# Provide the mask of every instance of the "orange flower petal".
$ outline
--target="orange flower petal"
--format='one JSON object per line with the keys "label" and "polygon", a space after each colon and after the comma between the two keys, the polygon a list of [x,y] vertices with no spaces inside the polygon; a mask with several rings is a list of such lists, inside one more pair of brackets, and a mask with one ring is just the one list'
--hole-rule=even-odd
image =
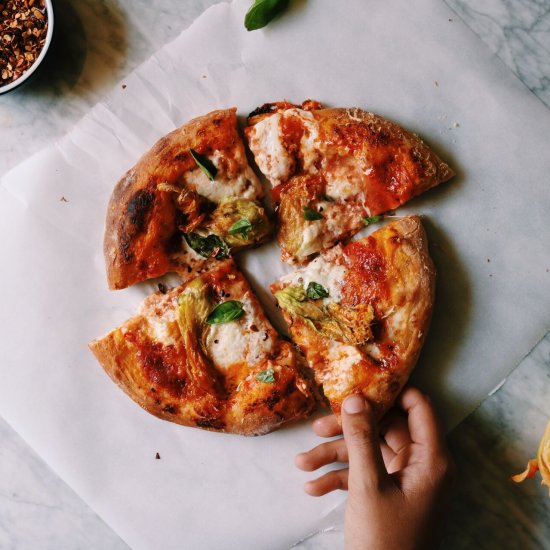
{"label": "orange flower petal", "polygon": [[528,463],[526,469],[521,473],[511,476],[511,479],[516,482],[519,483],[523,481],[527,478],[533,478],[535,475],[539,468],[537,459],[531,459]]}

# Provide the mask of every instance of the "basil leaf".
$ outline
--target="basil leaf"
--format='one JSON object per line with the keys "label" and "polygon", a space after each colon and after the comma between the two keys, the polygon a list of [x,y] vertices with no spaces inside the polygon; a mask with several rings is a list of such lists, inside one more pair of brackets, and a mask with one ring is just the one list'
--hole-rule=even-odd
{"label": "basil leaf", "polygon": [[245,26],[248,31],[256,30],[264,27],[276,16],[287,8],[288,4],[288,0],[255,0],[255,1],[246,13],[244,23]]}
{"label": "basil leaf", "polygon": [[234,223],[229,229],[227,233],[234,235],[242,235],[246,239],[252,229],[252,223],[247,219],[243,218]]}
{"label": "basil leaf", "polygon": [[329,296],[328,290],[324,288],[321,284],[311,281],[308,285],[306,292],[307,297],[312,300],[315,300],[325,298]]}
{"label": "basil leaf", "polygon": [[303,209],[303,216],[305,220],[310,221],[314,221],[318,220],[323,219],[323,215],[310,207],[304,206]]}
{"label": "basil leaf", "polygon": [[200,154],[192,149],[190,149],[190,153],[194,160],[197,165],[208,178],[213,182],[218,171],[215,165],[205,156]]}
{"label": "basil leaf", "polygon": [[224,324],[239,319],[245,312],[242,301],[230,300],[217,305],[214,309],[208,316],[206,320],[206,324]]}
{"label": "basil leaf", "polygon": [[363,217],[362,220],[363,224],[366,226],[376,223],[380,221],[384,218],[384,215],[376,215],[378,216],[367,217]]}
{"label": "basil leaf", "polygon": [[274,370],[271,366],[269,368],[257,374],[255,378],[260,381],[266,383],[275,383]]}
{"label": "basil leaf", "polygon": [[183,234],[188,245],[196,252],[202,256],[208,258],[223,259],[229,257],[229,249],[224,240],[215,234],[211,234],[206,237],[204,237],[196,233]]}

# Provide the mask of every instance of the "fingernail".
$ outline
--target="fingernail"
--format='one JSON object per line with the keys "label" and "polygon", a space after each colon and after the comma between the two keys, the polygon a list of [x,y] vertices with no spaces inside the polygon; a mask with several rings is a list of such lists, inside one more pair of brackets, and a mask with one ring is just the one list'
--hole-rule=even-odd
{"label": "fingernail", "polygon": [[351,414],[356,414],[361,412],[365,410],[365,400],[363,396],[357,395],[353,395],[346,398],[343,404],[343,407],[346,413]]}

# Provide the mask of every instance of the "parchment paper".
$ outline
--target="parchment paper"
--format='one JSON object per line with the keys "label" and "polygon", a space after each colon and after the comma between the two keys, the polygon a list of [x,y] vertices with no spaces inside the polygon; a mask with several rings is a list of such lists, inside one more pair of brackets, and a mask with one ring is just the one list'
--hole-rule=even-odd
{"label": "parchment paper", "polygon": [[[3,179],[0,195],[3,306],[0,319],[3,337],[0,394],[0,413],[77,492],[134,548],[285,548],[317,528],[321,518],[344,499],[342,492],[316,500],[302,493],[302,482],[309,477],[293,468],[293,454],[317,444],[306,423],[260,438],[247,439],[179,427],[149,416],[114,386],[88,352],[87,343],[132,315],[141,299],[155,288],[151,283],[117,292],[107,291],[101,247],[105,207],[114,183],[160,136],[193,117],[217,108],[237,105],[242,116],[267,100],[316,98],[331,106],[357,106],[380,113],[421,134],[455,169],[459,176],[398,211],[423,213],[439,273],[436,315],[414,380],[434,396],[450,428],[471,411],[511,370],[550,327],[550,195],[548,191],[550,114],[441,1],[433,0],[377,2],[315,0],[292,2],[292,10],[260,32],[247,33],[241,24],[249,2],[243,0],[210,8],[196,23],[127,78],[105,103],[97,106],[63,140],[22,164]],[[241,263],[265,299],[265,286],[283,273],[275,244],[242,257]]]}

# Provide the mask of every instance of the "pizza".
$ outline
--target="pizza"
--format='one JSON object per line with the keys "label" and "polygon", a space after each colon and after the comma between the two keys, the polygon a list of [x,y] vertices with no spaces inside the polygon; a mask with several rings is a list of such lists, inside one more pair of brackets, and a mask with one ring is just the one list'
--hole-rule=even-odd
{"label": "pizza", "polygon": [[265,316],[249,285],[232,260],[219,261],[214,267],[183,284],[163,292],[159,291],[146,298],[136,315],[102,338],[91,343],[90,348],[113,381],[148,412],[160,418],[181,424],[216,431],[247,435],[264,434],[289,421],[308,416],[317,406],[320,398],[317,388],[301,355],[292,344],[279,336]]}
{"label": "pizza", "polygon": [[291,341],[277,334],[232,257],[238,251],[270,240],[274,225],[264,207],[262,185],[247,160],[247,150],[237,127],[236,109],[219,110],[192,120],[159,140],[116,185],[108,206],[104,243],[109,288],[119,289],[172,272],[180,279],[174,289],[159,285],[159,291],[147,297],[133,317],[89,346],[111,379],[148,412],[165,420],[209,430],[247,435],[264,434],[290,421],[304,418],[328,402],[337,414],[346,395],[361,392],[383,413],[401,390],[417,360],[428,329],[434,298],[435,275],[420,217],[397,218],[366,238],[349,242],[355,233],[380,213],[388,212],[454,174],[419,138],[379,116],[356,109],[323,109],[317,102],[307,101],[299,107],[286,102],[267,104],[250,114],[245,134],[259,170],[271,181],[278,237],[284,261],[306,264],[270,287],[289,326]]}
{"label": "pizza", "polygon": [[394,209],[427,190],[451,178],[455,173],[420,138],[381,116],[358,109],[333,108],[324,110],[318,102],[307,100],[300,107],[287,102],[269,103],[251,112],[245,133],[257,166],[273,185],[272,198],[277,209],[278,225],[277,237],[281,248],[283,261],[294,263],[305,263],[318,253],[328,249],[338,242],[349,239],[374,217]]}
{"label": "pizza", "polygon": [[113,191],[108,207],[104,245],[108,282],[110,289],[121,289],[136,283],[172,272],[188,277],[230,256],[230,252],[258,244],[270,237],[271,225],[260,200],[263,195],[261,184],[248,163],[244,146],[237,127],[236,109],[215,111],[191,121],[160,139],[120,180]]}
{"label": "pizza", "polygon": [[389,408],[407,380],[417,360],[428,330],[434,301],[435,271],[428,252],[426,236],[419,217],[411,216],[392,221],[363,239],[334,247],[303,267],[285,276],[272,286],[272,291],[289,325],[292,338],[304,353],[334,412],[338,415],[344,398],[351,394],[361,393],[371,402],[380,416]]}

